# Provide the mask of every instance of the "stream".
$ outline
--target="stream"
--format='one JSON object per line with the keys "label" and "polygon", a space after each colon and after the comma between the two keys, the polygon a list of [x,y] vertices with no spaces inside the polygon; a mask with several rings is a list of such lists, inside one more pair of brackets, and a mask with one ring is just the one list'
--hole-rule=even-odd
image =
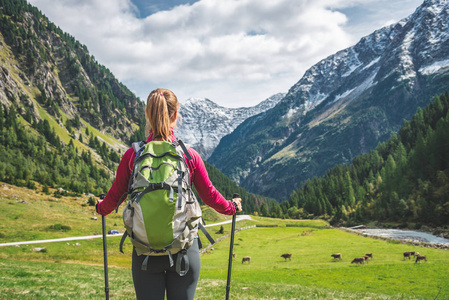
{"label": "stream", "polygon": [[423,242],[439,244],[445,244],[449,245],[449,239],[444,238],[436,236],[430,233],[413,231],[409,230],[391,229],[359,229],[357,230],[367,235],[383,237],[395,239],[400,240],[410,240],[419,242]]}

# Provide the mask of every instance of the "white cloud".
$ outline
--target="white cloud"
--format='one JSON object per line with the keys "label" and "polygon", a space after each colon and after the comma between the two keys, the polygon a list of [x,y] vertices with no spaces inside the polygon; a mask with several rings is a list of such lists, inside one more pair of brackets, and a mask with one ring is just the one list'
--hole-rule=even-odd
{"label": "white cloud", "polygon": [[60,0],[30,0],[31,4],[37,6],[54,23],[86,45],[92,54],[144,100],[151,89],[161,86],[172,89],[181,101],[189,97],[206,97],[224,106],[232,107],[253,105],[278,92],[286,92],[303,74],[306,69],[321,59],[352,44],[355,38],[344,28],[348,17],[335,9],[362,1],[345,2],[341,0],[287,0],[271,1],[249,0],[202,0],[190,5],[179,5],[167,11],[160,11],[145,18],[138,18],[135,6],[128,0]]}

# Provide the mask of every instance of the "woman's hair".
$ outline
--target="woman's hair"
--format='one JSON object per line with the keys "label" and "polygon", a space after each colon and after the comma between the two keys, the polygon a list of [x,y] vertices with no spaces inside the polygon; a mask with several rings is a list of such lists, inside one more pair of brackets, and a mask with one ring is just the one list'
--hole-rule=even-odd
{"label": "woman's hair", "polygon": [[145,110],[146,117],[150,128],[153,132],[153,136],[162,138],[164,140],[168,140],[171,133],[170,126],[173,121],[175,121],[175,115],[179,108],[179,103],[176,97],[173,92],[167,89],[161,89],[159,88],[151,92],[147,99],[147,104]]}

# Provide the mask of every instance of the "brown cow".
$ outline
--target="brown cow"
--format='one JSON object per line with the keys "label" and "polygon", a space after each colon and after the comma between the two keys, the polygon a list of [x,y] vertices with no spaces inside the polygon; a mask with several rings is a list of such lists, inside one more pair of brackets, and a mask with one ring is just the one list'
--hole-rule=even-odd
{"label": "brown cow", "polygon": [[427,263],[427,259],[425,255],[419,255],[419,253],[416,257],[415,263],[422,261],[420,260],[425,260]]}
{"label": "brown cow", "polygon": [[283,257],[285,260],[286,262],[287,258],[291,261],[291,258],[292,254],[288,253],[284,254],[282,254],[281,257]]}
{"label": "brown cow", "polygon": [[233,259],[236,259],[236,253],[233,253],[232,255]]}
{"label": "brown cow", "polygon": [[372,253],[369,253],[365,254],[365,257],[369,257],[369,258],[373,259],[373,257]]}
{"label": "brown cow", "polygon": [[331,254],[331,256],[335,259],[333,260],[337,259],[342,260],[342,254],[341,253],[337,253],[335,254]]}
{"label": "brown cow", "polygon": [[250,256],[246,256],[242,258],[242,265],[245,261],[246,262],[250,263],[251,257]]}
{"label": "brown cow", "polygon": [[356,263],[357,265],[357,263],[361,264],[363,263],[364,265],[365,261],[365,257],[361,257],[357,258],[354,258],[352,262],[351,261],[351,265],[352,263]]}
{"label": "brown cow", "polygon": [[409,261],[411,257],[411,256],[415,256],[415,252],[405,252],[403,253],[404,259],[408,257]]}

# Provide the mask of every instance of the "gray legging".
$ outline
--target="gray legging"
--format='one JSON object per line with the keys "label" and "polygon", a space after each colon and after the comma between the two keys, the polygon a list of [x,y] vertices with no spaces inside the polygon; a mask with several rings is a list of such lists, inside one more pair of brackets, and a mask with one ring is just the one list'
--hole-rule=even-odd
{"label": "gray legging", "polygon": [[187,251],[190,266],[188,273],[184,276],[179,276],[176,271],[176,260],[177,254],[173,255],[173,259],[175,263],[173,267],[169,267],[169,261],[168,256],[149,256],[147,271],[142,271],[141,267],[146,255],[138,256],[135,250],[133,250],[132,261],[132,272],[135,290],[137,299],[154,300],[164,300],[165,290],[167,293],[167,300],[185,300],[194,299],[195,292],[200,273],[200,257],[198,243],[196,238],[194,243]]}

